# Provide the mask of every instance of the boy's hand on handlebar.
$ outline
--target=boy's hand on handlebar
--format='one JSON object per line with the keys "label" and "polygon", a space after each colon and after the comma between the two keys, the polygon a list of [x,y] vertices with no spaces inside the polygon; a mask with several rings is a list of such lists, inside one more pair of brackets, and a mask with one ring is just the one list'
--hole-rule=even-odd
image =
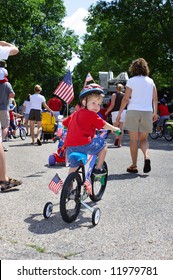
{"label": "boy's hand on handlebar", "polygon": [[117,130],[113,132],[117,135],[121,135],[121,131],[122,130],[118,129]]}

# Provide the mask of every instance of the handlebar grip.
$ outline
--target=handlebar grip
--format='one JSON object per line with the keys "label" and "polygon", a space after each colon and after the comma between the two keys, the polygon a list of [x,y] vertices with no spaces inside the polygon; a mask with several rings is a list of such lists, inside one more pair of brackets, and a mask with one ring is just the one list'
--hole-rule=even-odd
{"label": "handlebar grip", "polygon": [[121,136],[121,130],[120,129],[116,131],[115,130],[115,134],[119,136],[120,134]]}

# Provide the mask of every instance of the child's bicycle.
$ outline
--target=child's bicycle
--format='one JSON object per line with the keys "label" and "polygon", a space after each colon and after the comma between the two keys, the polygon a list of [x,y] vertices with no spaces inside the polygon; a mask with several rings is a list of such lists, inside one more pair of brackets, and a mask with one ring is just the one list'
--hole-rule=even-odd
{"label": "child's bicycle", "polygon": [[154,139],[161,138],[164,136],[165,140],[170,141],[173,139],[173,128],[169,122],[169,119],[166,119],[163,124],[163,125],[160,126],[160,131],[157,131],[157,126],[158,121],[154,122],[153,125],[152,131],[153,132],[149,133],[150,138]]}
{"label": "child's bicycle", "polygon": [[[68,223],[75,221],[80,211],[81,205],[82,205],[92,212],[92,224],[96,226],[99,222],[101,213],[99,208],[93,208],[87,203],[84,201],[89,197],[94,202],[98,202],[102,197],[105,191],[107,183],[108,169],[106,162],[104,162],[102,168],[106,170],[106,174],[101,176],[96,176],[92,173],[97,162],[97,155],[90,156],[89,165],[87,170],[85,170],[85,166],[87,162],[87,155],[82,153],[76,153],[74,152],[69,156],[77,158],[80,164],[78,168],[75,172],[69,174],[66,179],[63,185],[60,198],[60,212],[63,220]],[[49,218],[52,212],[53,208],[53,203],[49,202],[44,206],[43,214],[45,218]],[[101,134],[98,134],[97,137],[101,137],[106,138],[107,136],[107,131],[102,130]]]}
{"label": "child's bicycle", "polygon": [[19,137],[23,140],[27,139],[26,138],[26,132],[25,128],[22,123],[22,118],[18,118],[17,117],[16,122],[15,137],[13,134],[13,131],[11,127],[9,127],[8,132],[8,138],[19,138]]}

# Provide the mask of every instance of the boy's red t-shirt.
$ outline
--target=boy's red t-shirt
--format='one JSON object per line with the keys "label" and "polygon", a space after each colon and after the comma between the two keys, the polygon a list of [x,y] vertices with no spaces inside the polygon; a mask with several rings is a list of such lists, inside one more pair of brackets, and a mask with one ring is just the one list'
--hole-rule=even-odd
{"label": "boy's red t-shirt", "polygon": [[159,115],[162,116],[166,116],[170,115],[169,111],[167,106],[163,104],[160,104],[158,107]]}
{"label": "boy's red t-shirt", "polygon": [[9,110],[10,121],[13,121],[14,119],[14,115],[12,110]]}
{"label": "boy's red t-shirt", "polygon": [[63,125],[68,129],[67,135],[65,139],[65,144],[64,142],[65,147],[72,146],[80,146],[88,144],[92,141],[92,139],[95,135],[95,133],[96,129],[100,129],[103,128],[106,123],[106,121],[104,120],[98,115],[94,112],[88,110],[84,108],[83,108],[76,112],[75,112],[63,121]]}

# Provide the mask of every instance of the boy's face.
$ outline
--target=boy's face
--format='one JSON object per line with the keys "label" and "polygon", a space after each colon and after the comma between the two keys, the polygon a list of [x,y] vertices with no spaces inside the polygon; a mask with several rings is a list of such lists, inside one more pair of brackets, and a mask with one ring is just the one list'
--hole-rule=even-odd
{"label": "boy's face", "polygon": [[100,111],[100,107],[102,103],[103,99],[101,96],[95,96],[91,97],[88,97],[86,106],[88,110],[92,111],[96,113],[98,113]]}

